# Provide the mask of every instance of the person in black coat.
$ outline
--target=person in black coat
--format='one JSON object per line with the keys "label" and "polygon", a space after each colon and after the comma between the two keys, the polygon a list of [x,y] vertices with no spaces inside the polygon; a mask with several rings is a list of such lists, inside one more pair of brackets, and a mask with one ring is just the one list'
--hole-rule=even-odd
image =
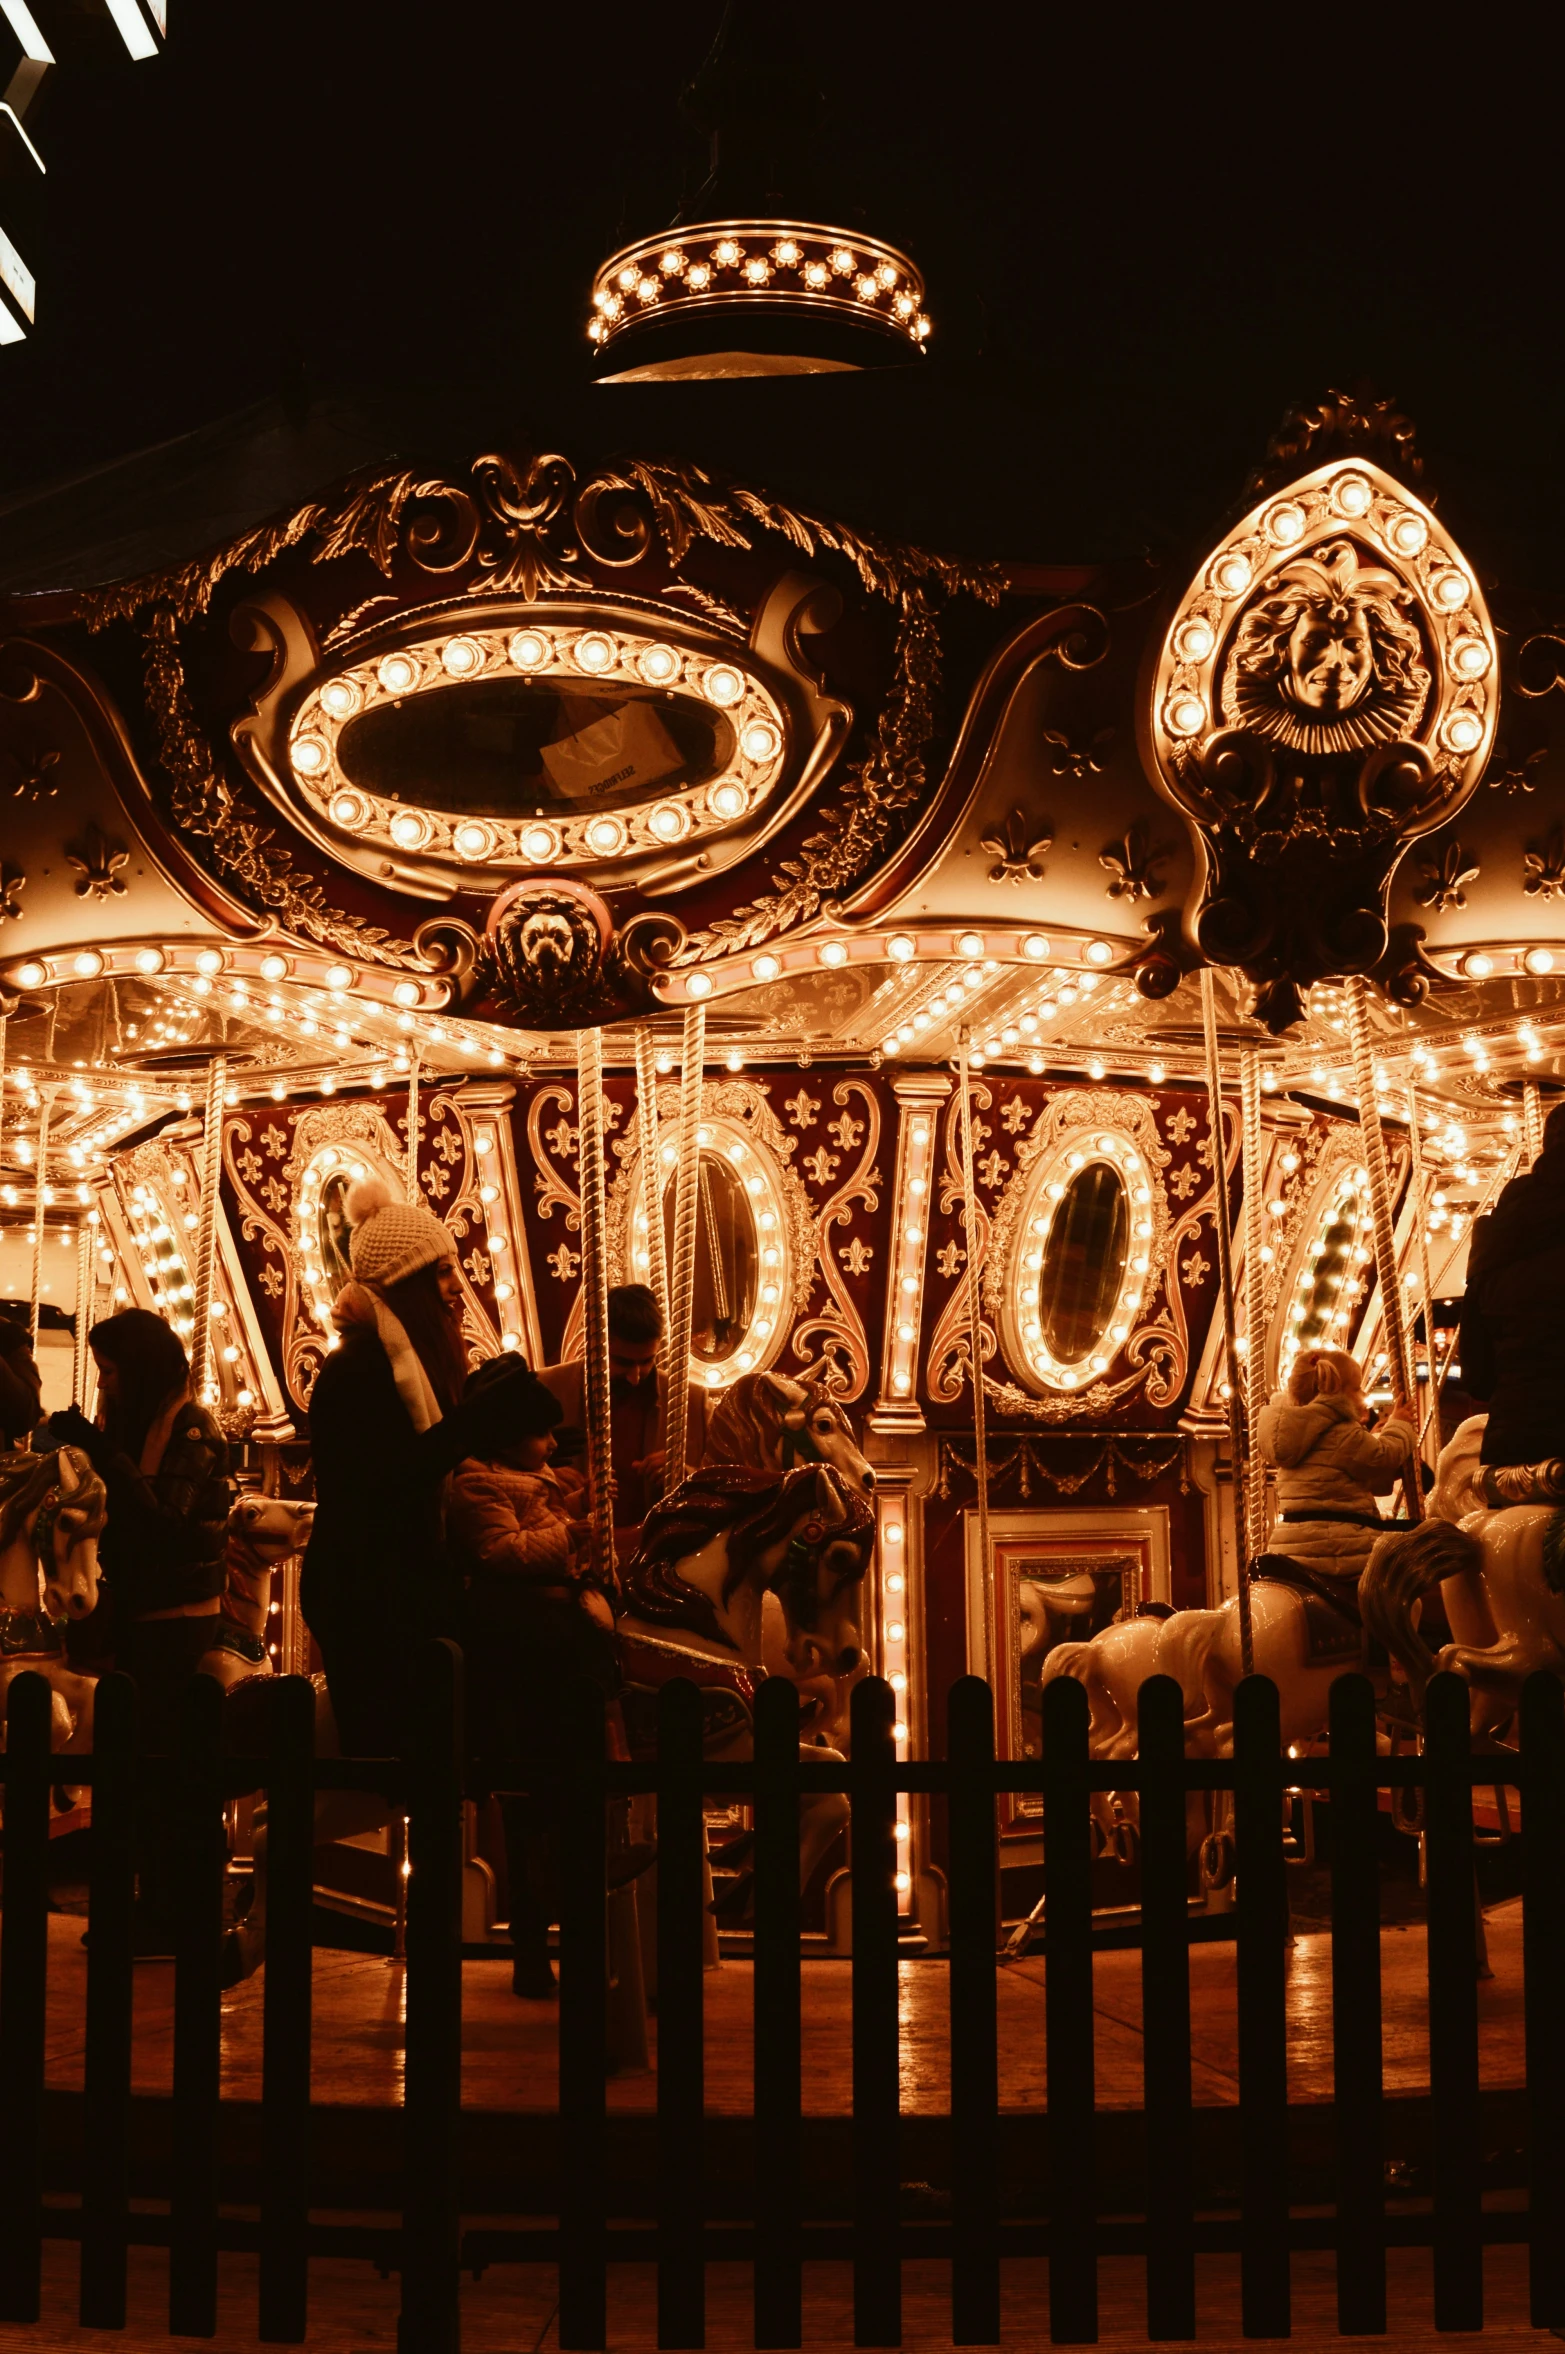
{"label": "person in black coat", "polygon": [[[441,1220],[420,1207],[397,1201],[379,1180],[362,1180],[347,1195],[352,1275],[332,1310],[338,1337],[317,1378],[309,1404],[317,1509],[301,1575],[300,1606],[320,1648],[343,1750],[351,1755],[396,1756],[407,1748],[418,1661],[431,1638],[460,1635],[462,1587],[446,1546],[444,1519],[447,1476],[465,1456],[484,1453],[505,1428],[505,1380],[462,1401],[466,1367],[455,1238]],[[515,1378],[527,1378],[519,1357]]]}
{"label": "person in black coat", "polygon": [[23,1449],[41,1419],[41,1378],[27,1327],[0,1314],[0,1445],[7,1449]]}
{"label": "person in black coat", "polygon": [[1565,1454],[1565,1103],[1554,1107],[1545,1123],[1543,1148],[1531,1171],[1509,1181],[1491,1214],[1475,1222],[1470,1241],[1467,1282],[1460,1318],[1461,1386],[1488,1409],[1480,1460],[1498,1466],[1529,1464]]}

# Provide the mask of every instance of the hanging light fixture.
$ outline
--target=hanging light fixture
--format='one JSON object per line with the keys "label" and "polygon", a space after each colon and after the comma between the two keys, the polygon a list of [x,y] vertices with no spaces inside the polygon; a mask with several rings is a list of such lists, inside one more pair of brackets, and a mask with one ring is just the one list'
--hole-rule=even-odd
{"label": "hanging light fixture", "polygon": [[820,373],[885,366],[921,357],[932,331],[921,273],[905,253],[877,236],[832,225],[841,216],[837,193],[824,185],[823,97],[806,56],[779,43],[776,22],[760,6],[730,0],[712,49],[681,99],[682,118],[704,143],[707,173],[668,228],[622,245],[600,265],[593,282],[586,330],[602,380],[622,382]]}

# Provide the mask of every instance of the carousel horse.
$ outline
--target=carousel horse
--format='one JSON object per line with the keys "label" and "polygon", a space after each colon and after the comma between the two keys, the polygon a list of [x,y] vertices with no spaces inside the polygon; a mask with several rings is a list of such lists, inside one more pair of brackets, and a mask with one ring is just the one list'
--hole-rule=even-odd
{"label": "carousel horse", "polygon": [[84,1453],[68,1445],[42,1455],[16,1453],[0,1456],[0,1740],[6,1692],[14,1676],[29,1671],[43,1674],[52,1689],[52,1748],[58,1752],[81,1753],[92,1749],[94,1679],[74,1672],[67,1663],[62,1622],[87,1618],[98,1600],[97,1546],[106,1518],[106,1489]]}
{"label": "carousel horse", "polygon": [[[752,1756],[754,1686],[769,1669],[787,1674],[801,1692],[801,1752],[817,1762],[843,1754],[835,1745],[845,1684],[862,1670],[857,1594],[873,1557],[876,1518],[863,1490],[826,1465],[803,1465],[778,1473],[718,1462],[697,1471],[647,1516],[638,1549],[622,1573],[624,1614],[618,1624],[632,1749],[647,1745],[651,1703],[662,1683],[684,1675],[702,1687],[707,1759],[740,1761]],[[846,1821],[846,1801],[839,1794],[820,1794],[801,1804],[801,1886]],[[781,1641],[767,1633],[767,1602],[781,1607]]]}
{"label": "carousel horse", "polygon": [[214,1643],[198,1663],[198,1672],[209,1675],[229,1689],[252,1676],[268,1676],[272,1672],[266,1637],[275,1564],[302,1550],[309,1538],[315,1504],[253,1494],[240,1497],[228,1518],[225,1554],[225,1584]]}
{"label": "carousel horse", "polygon": [[[1376,1542],[1359,1587],[1364,1623],[1403,1668],[1420,1707],[1429,1678],[1438,1671],[1455,1672],[1470,1684],[1473,1736],[1498,1738],[1513,1717],[1527,1676],[1544,1669],[1565,1680],[1565,1461],[1555,1459],[1534,1465],[1483,1466],[1479,1452],[1486,1417],[1464,1421],[1439,1457],[1431,1518],[1411,1530],[1389,1533]],[[1437,1586],[1453,1640],[1435,1651],[1419,1631],[1423,1600]]]}
{"label": "carousel horse", "polygon": [[831,1366],[825,1358],[794,1378],[769,1371],[742,1375],[725,1391],[707,1432],[705,1452],[709,1463],[734,1463],[780,1474],[800,1463],[825,1462],[848,1484],[869,1492],[875,1487],[875,1471],[860,1451],[849,1417],[830,1392]]}

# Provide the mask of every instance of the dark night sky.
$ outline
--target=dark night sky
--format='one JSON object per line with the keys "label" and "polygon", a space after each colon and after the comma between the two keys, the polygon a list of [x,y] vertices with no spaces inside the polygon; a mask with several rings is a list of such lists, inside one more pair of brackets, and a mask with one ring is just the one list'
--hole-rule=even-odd
{"label": "dark night sky", "polygon": [[171,3],[171,47],[158,64],[59,75],[36,132],[51,164],[35,338],[0,354],[0,500],[280,394],[294,413],[342,401],[383,421],[385,446],[457,453],[485,437],[557,439],[579,454],[624,443],[707,457],[866,521],[966,550],[1055,562],[1208,536],[1289,400],[1368,381],[1412,413],[1443,510],[1481,569],[1548,595],[1565,507],[1558,371],[1557,54],[1477,53],[1446,11],[1173,13],[1158,31],[1144,9],[906,11],[855,5],[778,13],[778,42],[811,45],[832,101],[830,159],[867,225],[908,246],[925,266],[938,341],[927,365],[878,377],[668,390],[587,387],[582,329],[591,266],[619,235],[661,225],[678,201],[677,94],[709,44],[717,0],[644,8],[427,5]]}

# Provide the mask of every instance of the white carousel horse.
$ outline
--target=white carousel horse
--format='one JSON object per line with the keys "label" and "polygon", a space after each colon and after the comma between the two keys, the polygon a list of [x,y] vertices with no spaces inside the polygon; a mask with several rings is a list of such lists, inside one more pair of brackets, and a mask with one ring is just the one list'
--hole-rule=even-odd
{"label": "white carousel horse", "polygon": [[241,1497],[229,1515],[225,1552],[225,1586],[213,1645],[198,1663],[198,1669],[229,1688],[254,1675],[270,1675],[272,1668],[266,1637],[275,1564],[302,1550],[308,1540],[315,1512],[314,1503],[251,1494]]}
{"label": "white carousel horse", "polygon": [[[705,1753],[709,1759],[742,1760],[753,1755],[751,1703],[756,1682],[769,1671],[785,1673],[801,1696],[801,1753],[817,1763],[837,1758],[845,1686],[863,1670],[858,1596],[874,1552],[876,1518],[863,1491],[823,1464],[770,1475],[746,1466],[708,1464],[650,1512],[636,1553],[622,1572],[623,1614],[617,1622],[624,1676],[631,1691],[686,1675],[709,1692]],[[819,1794],[801,1804],[801,1886],[846,1820],[846,1801],[838,1794]],[[768,1602],[780,1606],[780,1636],[768,1628]]]}
{"label": "white carousel horse", "polygon": [[795,1377],[769,1372],[742,1375],[726,1390],[707,1430],[705,1451],[708,1462],[741,1464],[780,1473],[800,1463],[819,1462],[829,1465],[847,1484],[869,1492],[875,1487],[875,1471],[860,1451],[850,1418],[831,1393],[832,1369],[825,1358]]}
{"label": "white carousel horse", "polygon": [[[1474,1417],[1462,1424],[1439,1457],[1433,1505],[1439,1517],[1378,1540],[1360,1583],[1360,1601],[1367,1626],[1405,1670],[1419,1704],[1431,1674],[1444,1669],[1463,1677],[1472,1688],[1471,1719],[1474,1736],[1494,1735],[1513,1717],[1527,1676],[1544,1669],[1565,1680],[1565,1512],[1559,1502],[1542,1501],[1492,1505],[1482,1483],[1479,1450],[1486,1417]],[[1565,1499],[1565,1464],[1554,1463],[1489,1474],[1494,1489],[1535,1486]],[[1436,1651],[1426,1642],[1419,1627],[1423,1599],[1437,1584],[1453,1639]]]}
{"label": "white carousel horse", "polygon": [[52,1689],[52,1744],[53,1750],[80,1754],[92,1748],[94,1679],[71,1670],[66,1659],[62,1622],[89,1616],[98,1599],[97,1543],[107,1516],[105,1487],[85,1453],[64,1445],[43,1455],[16,1453],[0,1456],[0,1741],[6,1693],[14,1676],[29,1671],[43,1674]]}

